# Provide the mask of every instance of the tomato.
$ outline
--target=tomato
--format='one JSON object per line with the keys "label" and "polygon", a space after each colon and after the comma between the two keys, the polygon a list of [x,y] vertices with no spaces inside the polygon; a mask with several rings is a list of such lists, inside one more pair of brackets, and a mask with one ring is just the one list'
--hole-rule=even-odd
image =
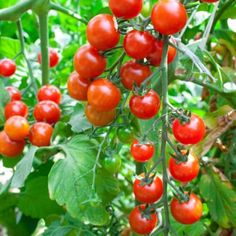
{"label": "tomato", "polygon": [[74,65],[75,69],[83,79],[91,79],[96,77],[102,74],[104,71],[106,67],[106,58],[99,54],[99,53],[97,49],[89,45],[84,45],[77,51],[74,57]]}
{"label": "tomato", "polygon": [[109,0],[109,6],[112,12],[115,16],[119,18],[130,19],[135,17],[141,12],[142,8],[143,0],[118,0],[120,1],[114,0]]}
{"label": "tomato", "polygon": [[[164,44],[163,41],[159,40],[156,40],[154,46],[155,44],[153,51],[148,55],[147,59],[150,63],[151,65],[155,66],[159,66],[161,64],[162,58],[163,48]],[[173,46],[168,46],[168,64],[172,63],[176,57],[177,51]]]}
{"label": "tomato", "polygon": [[144,235],[149,234],[153,231],[156,226],[158,222],[158,218],[156,213],[150,213],[149,215],[145,215],[143,211],[145,210],[145,205],[142,205],[135,207],[131,212],[129,216],[129,222],[132,230],[136,233]]}
{"label": "tomato", "polygon": [[160,102],[160,98],[158,94],[153,90],[150,90],[148,93],[142,96],[137,95],[133,95],[130,100],[129,104],[131,112],[137,117],[141,119],[150,119],[154,117],[158,112],[160,108],[161,103]]}
{"label": "tomato", "polygon": [[38,122],[34,124],[33,124],[31,128],[30,129],[29,139],[32,145],[40,147],[45,146],[50,146],[51,138],[53,131],[53,127],[50,125],[46,123],[42,122]]}
{"label": "tomato", "polygon": [[15,62],[9,59],[4,59],[0,60],[0,75],[4,77],[9,77],[13,75],[13,73],[14,75],[16,70],[16,66]]}
{"label": "tomato", "polygon": [[6,89],[8,92],[11,99],[11,101],[20,101],[21,99],[21,92],[16,88],[12,86],[8,86],[10,87],[6,87]]}
{"label": "tomato", "polygon": [[163,193],[163,184],[162,180],[159,177],[155,177],[153,181],[149,184],[144,182],[144,179],[137,178],[134,182],[133,186],[133,190],[136,200],[137,200],[142,203],[146,203],[149,204],[154,203],[160,199],[162,197]]}
{"label": "tomato", "polygon": [[23,117],[27,117],[28,115],[28,108],[26,104],[24,102],[20,101],[12,101],[8,103],[5,107],[5,118],[7,119],[11,117],[12,116],[18,115]]}
{"label": "tomato", "polygon": [[119,139],[122,143],[131,143],[133,141],[134,137],[134,129],[131,125],[131,127],[120,127],[117,131],[117,135]]}
{"label": "tomato", "polygon": [[187,22],[187,13],[185,7],[177,0],[160,0],[153,8],[151,16],[151,18],[154,28],[160,33],[166,35],[172,35],[177,33],[183,29]]}
{"label": "tomato", "polygon": [[196,144],[198,143],[204,138],[206,130],[204,122],[201,118],[194,114],[192,114],[189,123],[181,124],[181,122],[177,119],[176,118],[173,122],[172,130],[175,137],[177,141],[181,143],[186,145],[191,144]]}
{"label": "tomato", "polygon": [[220,1],[218,0],[200,0],[203,2],[208,3],[212,3]]}
{"label": "tomato", "polygon": [[106,79],[99,79],[92,82],[88,89],[88,94],[87,92],[88,100],[89,104],[91,105],[99,111],[109,111],[115,108],[119,103],[121,98],[121,94],[119,88],[114,85],[113,83]]}
{"label": "tomato", "polygon": [[60,103],[61,99],[61,95],[60,91],[56,86],[50,85],[45,85],[43,86],[39,89],[39,90],[37,94],[37,97],[39,101],[49,100],[54,102],[58,104]]}
{"label": "tomato", "polygon": [[121,159],[119,155],[115,155],[111,157],[109,156],[110,157],[105,157],[102,161],[102,165],[109,173],[114,174],[118,172],[120,170],[121,166]]}
{"label": "tomato", "polygon": [[[170,158],[169,163],[169,169],[170,173],[174,179],[183,182],[187,182],[191,181],[197,177],[199,173],[200,167],[199,162],[197,157],[190,153],[186,162],[184,162],[180,163],[173,158]],[[183,154],[187,153],[185,152],[187,151],[182,151]]]}
{"label": "tomato", "polygon": [[139,64],[133,60],[127,62],[121,67],[120,74],[121,81],[123,85],[126,89],[131,90],[133,89],[135,84],[139,87],[140,87],[143,81],[149,77],[152,73],[151,69],[147,66]]}
{"label": "tomato", "polygon": [[118,26],[115,20],[112,15],[106,14],[99,14],[91,19],[88,24],[86,34],[87,32],[87,38],[90,44],[99,50],[105,51],[114,47],[118,44],[120,37],[119,31],[118,30]]}
{"label": "tomato", "polygon": [[202,215],[203,208],[201,200],[193,193],[189,195],[189,200],[190,201],[181,203],[178,199],[174,198],[171,202],[170,206],[171,210],[171,212],[176,221],[177,221],[182,224],[192,224],[200,220],[200,219]]}
{"label": "tomato", "polygon": [[48,101],[42,101],[37,104],[34,109],[34,115],[35,119],[39,122],[45,122],[50,124],[54,124],[60,119],[61,113],[59,106],[55,102],[47,100]]}
{"label": "tomato", "polygon": [[98,111],[97,109],[92,106],[88,104],[85,109],[85,113],[88,120],[92,125],[97,126],[104,126],[109,124],[115,119],[116,115],[116,111],[115,109],[105,112]]}
{"label": "tomato", "polygon": [[126,51],[127,55],[133,58],[137,59],[141,59],[145,58],[153,51],[155,39],[149,32],[145,32],[136,30],[131,30],[133,31],[128,32],[124,39],[124,50]]}
{"label": "tomato", "polygon": [[[54,49],[50,48],[49,51],[49,64],[50,68],[52,68],[56,66],[59,62],[60,57],[59,56],[58,52]],[[38,61],[41,65],[42,61],[42,57],[41,53],[38,53]]]}
{"label": "tomato", "polygon": [[3,132],[0,132],[0,154],[7,157],[16,157],[20,155],[23,151],[25,146],[25,141],[12,141],[7,135],[5,131],[1,131]]}
{"label": "tomato", "polygon": [[141,143],[137,140],[134,140],[131,146],[131,154],[136,161],[139,162],[146,162],[150,160],[154,155],[155,151],[155,146],[151,143]]}

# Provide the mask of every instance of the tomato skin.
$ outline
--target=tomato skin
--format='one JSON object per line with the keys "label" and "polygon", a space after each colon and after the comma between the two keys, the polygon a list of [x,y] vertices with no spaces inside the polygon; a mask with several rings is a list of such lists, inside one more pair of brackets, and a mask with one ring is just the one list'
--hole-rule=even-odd
{"label": "tomato skin", "polygon": [[164,35],[172,35],[177,33],[183,29],[187,22],[187,13],[185,8],[179,1],[173,0],[160,0],[153,8],[151,16],[151,18],[154,28],[160,33]]}
{"label": "tomato skin", "polygon": [[[149,217],[147,218],[146,219],[143,215],[142,209],[143,210],[145,209],[145,205],[141,205],[136,207],[131,211],[131,212],[129,216],[129,222],[132,230],[136,233],[144,235],[149,234],[153,231],[156,226],[158,222],[158,218],[156,213],[151,213]],[[141,207],[141,211],[140,209]]]}
{"label": "tomato skin", "polygon": [[104,71],[106,67],[106,61],[105,57],[101,56],[96,48],[93,47],[89,45],[85,45],[80,48],[79,48],[74,57],[74,67],[78,74],[83,78],[88,80],[96,77],[102,74]]}
{"label": "tomato skin", "polygon": [[119,155],[115,155],[111,157],[109,156],[110,157],[105,157],[103,161],[102,162],[102,166],[111,174],[115,174],[120,170],[121,166],[122,162],[121,164],[121,159]]}
{"label": "tomato skin", "polygon": [[119,139],[122,143],[131,143],[133,141],[134,137],[134,129],[132,126],[128,128],[126,127],[120,127],[117,131],[117,135]]}
{"label": "tomato skin", "polygon": [[93,81],[89,86],[87,95],[88,97],[88,103],[94,107],[98,111],[103,111],[101,112],[109,111],[113,109],[119,104],[121,97],[121,93],[118,87],[116,87],[113,83],[106,79],[100,79]]}
{"label": "tomato skin", "polygon": [[208,3],[212,3],[220,1],[218,0],[200,0],[203,2]]}
{"label": "tomato skin", "polygon": [[186,145],[191,144],[196,144],[200,142],[204,137],[206,132],[206,130],[204,122],[201,118],[194,114],[193,113],[190,119],[190,122],[185,124],[181,124],[181,122],[177,119],[176,118],[173,122],[172,130],[175,137],[177,141],[181,143]]}
{"label": "tomato skin", "polygon": [[152,51],[154,47],[155,38],[148,32],[146,32],[135,30],[131,30],[133,31],[128,32],[124,39],[124,50],[126,51],[127,55],[135,59],[142,59],[147,57]]}
{"label": "tomato skin", "polygon": [[43,86],[39,89],[39,90],[37,94],[37,97],[39,101],[49,100],[54,102],[58,104],[60,103],[61,99],[61,95],[60,91],[56,86],[52,85],[45,85]]}
{"label": "tomato skin", "polygon": [[[50,68],[52,68],[56,66],[59,62],[60,58],[58,52],[54,49],[50,48],[49,51],[49,64]],[[38,54],[38,63],[41,64],[42,62],[42,56],[40,52]]]}
{"label": "tomato skin", "polygon": [[5,131],[1,131],[3,132],[0,132],[0,154],[7,157],[12,158],[16,157],[22,153],[24,149],[25,145],[25,141],[12,141],[7,135]]}
{"label": "tomato skin", "polygon": [[6,86],[6,89],[8,92],[11,99],[11,101],[20,101],[22,97],[21,96],[21,92],[16,88],[12,86],[8,86],[7,88]]}
{"label": "tomato skin", "polygon": [[16,65],[15,62],[9,59],[4,59],[0,60],[0,75],[4,77],[10,77],[15,74],[16,69]]}
{"label": "tomato skin", "polygon": [[143,0],[118,0],[120,1],[114,0],[109,0],[109,6],[112,12],[115,16],[119,18],[130,19],[135,17],[141,12],[143,3]]}
{"label": "tomato skin", "polygon": [[28,115],[28,108],[26,104],[24,102],[20,101],[12,101],[8,103],[5,107],[5,116],[6,120],[11,117],[17,115],[24,117],[27,117]]}
{"label": "tomato skin", "polygon": [[127,62],[121,67],[120,74],[121,81],[123,85],[126,89],[131,90],[134,88],[134,84],[135,84],[139,87],[140,87],[143,81],[149,77],[152,73],[152,72],[149,66],[142,65],[135,62],[135,60],[132,60]]}
{"label": "tomato skin", "polygon": [[176,221],[177,221],[182,224],[193,224],[198,221],[199,221],[202,215],[203,208],[201,200],[193,193],[191,193],[188,202],[181,203],[178,199],[174,198],[172,200],[170,206],[171,212]]}

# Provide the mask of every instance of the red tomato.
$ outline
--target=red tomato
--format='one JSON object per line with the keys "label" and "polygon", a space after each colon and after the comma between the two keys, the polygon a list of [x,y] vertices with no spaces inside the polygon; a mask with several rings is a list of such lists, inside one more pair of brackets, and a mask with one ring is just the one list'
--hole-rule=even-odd
{"label": "red tomato", "polygon": [[16,66],[15,62],[9,59],[3,59],[1,60],[0,61],[0,75],[4,77],[8,77],[12,76],[15,72],[16,70]]}
{"label": "red tomato", "polygon": [[16,88],[12,86],[8,86],[10,87],[6,87],[6,89],[8,92],[11,99],[11,101],[20,101],[21,99],[21,95],[20,91]]}
{"label": "red tomato", "polygon": [[206,130],[205,131],[205,126],[204,122],[201,118],[196,115],[192,114],[191,118],[189,123],[181,124],[181,122],[177,119],[176,118],[173,122],[172,130],[175,137],[177,141],[181,143],[186,145],[191,144],[196,144],[202,140],[204,138]]}
{"label": "red tomato", "polygon": [[[60,57],[59,56],[58,52],[54,49],[51,49],[50,47],[49,52],[49,64],[50,68],[52,68],[56,66],[59,62]],[[38,61],[41,65],[42,61],[42,58],[41,53],[38,53]]]}
{"label": "red tomato", "polygon": [[136,59],[141,59],[145,58],[153,51],[155,39],[149,32],[144,32],[136,30],[131,30],[133,31],[128,32],[124,39],[124,48],[128,56],[129,56]]}
{"label": "red tomato", "polygon": [[88,89],[88,94],[87,92],[88,100],[89,104],[91,105],[99,111],[109,111],[115,108],[119,103],[121,98],[121,94],[119,88],[118,88],[108,80],[106,79],[99,79],[92,82]]}
{"label": "red tomato", "polygon": [[140,87],[143,81],[148,78],[151,74],[152,73],[150,68],[149,67],[149,66],[142,65],[137,63],[133,60],[126,62],[121,68],[120,73],[121,81],[124,87],[129,90],[132,90],[135,84],[139,87]]}
{"label": "red tomato", "polygon": [[5,118],[7,119],[11,117],[16,115],[24,117],[27,117],[28,115],[28,108],[24,102],[20,101],[12,101],[8,103],[5,108]]}
{"label": "red tomato", "polygon": [[44,85],[44,86],[40,88],[37,94],[37,97],[39,101],[49,100],[54,102],[58,104],[60,103],[61,99],[61,95],[60,91],[56,86],[50,85]]}
{"label": "red tomato", "polygon": [[106,59],[101,55],[99,53],[97,49],[89,45],[84,45],[77,51],[74,57],[74,65],[75,69],[83,79],[91,79],[96,77],[102,74],[104,71],[106,67]]}
{"label": "red tomato", "polygon": [[13,141],[9,138],[5,132],[6,131],[2,131],[1,133],[0,131],[0,154],[7,157],[16,157],[20,155],[23,151],[24,149],[25,143],[24,139],[23,141]]}
{"label": "red tomato", "polygon": [[202,215],[203,208],[201,200],[196,195],[192,193],[193,194],[190,194],[189,200],[190,201],[181,203],[178,199],[174,198],[171,202],[170,206],[171,210],[171,212],[176,221],[177,221],[182,224],[193,224],[198,221],[199,221]]}
{"label": "red tomato", "polygon": [[114,0],[109,0],[109,6],[112,12],[115,16],[119,18],[130,19],[135,17],[140,13],[142,9],[143,1],[141,0],[118,0],[120,1]]}
{"label": "red tomato", "polygon": [[131,212],[129,216],[129,222],[132,230],[136,233],[144,235],[149,234],[153,231],[156,226],[158,222],[158,218],[156,213],[152,213],[149,215],[145,215],[143,211],[145,210],[145,205],[142,205],[135,207]]}
{"label": "red tomato", "polygon": [[154,117],[158,112],[160,108],[161,103],[160,102],[160,98],[158,94],[153,90],[150,90],[148,93],[143,96],[135,95],[132,96],[129,103],[130,109],[133,114],[137,117],[141,119],[150,119]]}
{"label": "red tomato", "polygon": [[160,33],[166,35],[172,35],[177,33],[183,29],[187,22],[187,13],[185,7],[177,0],[160,0],[154,7],[152,11],[151,18],[154,28]]}
{"label": "red tomato", "polygon": [[47,100],[49,101],[42,101],[37,104],[34,109],[34,115],[35,119],[39,122],[45,122],[50,124],[54,124],[60,119],[61,113],[59,106],[55,102],[51,101]]}
{"label": "red tomato", "polygon": [[42,122],[38,122],[34,124],[33,124],[30,130],[29,139],[32,145],[40,147],[45,146],[50,146],[51,138],[53,131],[53,127],[50,125],[46,123]]}
{"label": "red tomato", "polygon": [[218,1],[220,0],[200,0],[203,2],[209,3],[213,3]]}
{"label": "red tomato", "polygon": [[87,38],[90,44],[99,50],[105,51],[114,47],[118,44],[120,37],[119,31],[118,30],[118,26],[115,20],[112,15],[106,14],[99,14],[90,20],[87,26]]}

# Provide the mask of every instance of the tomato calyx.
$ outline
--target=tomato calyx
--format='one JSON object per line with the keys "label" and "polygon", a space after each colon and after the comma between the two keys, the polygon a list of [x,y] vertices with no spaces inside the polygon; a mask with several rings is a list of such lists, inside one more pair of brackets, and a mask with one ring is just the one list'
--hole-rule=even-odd
{"label": "tomato calyx", "polygon": [[172,111],[171,118],[172,119],[178,119],[180,121],[181,125],[189,124],[190,123],[192,114],[191,111],[185,110],[184,110],[180,108],[181,109],[176,109]]}
{"label": "tomato calyx", "polygon": [[178,164],[182,163],[187,162],[189,154],[190,154],[190,151],[188,150],[184,150],[182,145],[177,145],[176,152],[169,155],[171,156],[171,157],[175,159],[177,164]]}
{"label": "tomato calyx", "polygon": [[138,207],[141,214],[141,217],[147,219],[147,220],[151,220],[151,215],[154,213],[156,213],[155,207],[151,204],[147,204],[145,205],[141,205]]}

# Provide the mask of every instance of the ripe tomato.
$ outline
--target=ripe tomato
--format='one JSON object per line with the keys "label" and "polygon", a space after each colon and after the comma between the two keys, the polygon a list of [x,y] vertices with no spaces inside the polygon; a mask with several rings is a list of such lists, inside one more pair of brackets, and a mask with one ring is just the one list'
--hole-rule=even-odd
{"label": "ripe tomato", "polygon": [[112,12],[115,16],[119,18],[130,19],[135,17],[141,12],[142,8],[143,0],[118,0],[120,1],[114,0],[109,0],[109,6]]}
{"label": "ripe tomato", "polygon": [[138,140],[134,140],[131,146],[131,154],[136,161],[139,162],[146,162],[150,160],[153,156],[155,152],[155,146],[151,143],[144,143],[146,144],[139,143],[139,141]]}
{"label": "ripe tomato", "polygon": [[131,143],[133,141],[134,137],[134,129],[131,125],[131,127],[120,127],[117,131],[117,135],[119,139],[122,143]]}
{"label": "ripe tomato", "polygon": [[147,66],[139,64],[133,60],[127,62],[121,67],[120,74],[121,81],[124,87],[129,90],[132,90],[135,84],[139,87],[140,87],[143,81],[149,77],[152,73],[151,69]]}
{"label": "ripe tomato", "polygon": [[20,101],[12,101],[8,103],[5,107],[5,118],[7,119],[11,117],[16,115],[24,117],[27,117],[28,115],[28,108],[26,104],[24,102]]}
{"label": "ripe tomato", "polygon": [[172,130],[175,137],[177,141],[181,143],[186,145],[189,144],[196,144],[202,140],[204,138],[206,130],[205,131],[205,126],[204,122],[201,118],[196,115],[192,114],[191,118],[189,123],[181,124],[181,122],[177,119],[176,118],[173,122]]}
{"label": "ripe tomato", "polygon": [[160,33],[166,35],[172,35],[177,33],[183,29],[187,22],[187,13],[185,8],[179,1],[175,0],[160,0],[154,7],[152,11],[151,18],[154,28]]}
{"label": "ripe tomato", "polygon": [[9,138],[5,132],[6,131],[2,131],[1,133],[0,131],[0,154],[7,157],[16,157],[22,153],[24,149],[25,143],[25,141],[13,141]]}
{"label": "ripe tomato", "polygon": [[160,108],[161,103],[160,102],[160,98],[158,94],[153,90],[150,90],[148,93],[143,96],[135,95],[132,96],[129,103],[130,109],[133,114],[137,117],[141,119],[150,119],[154,117],[158,112]]}
{"label": "ripe tomato", "polygon": [[102,161],[102,166],[111,174],[115,174],[120,170],[121,166],[122,162],[121,164],[121,159],[119,155],[113,155],[115,156],[111,156],[105,157]]}
{"label": "ripe tomato", "polygon": [[96,77],[102,74],[104,71],[106,67],[106,59],[101,55],[99,53],[97,49],[89,45],[84,45],[77,51],[74,57],[74,65],[75,69],[83,79],[91,79]]}
{"label": "ripe tomato", "polygon": [[34,109],[34,115],[35,119],[39,122],[45,122],[50,124],[54,124],[60,119],[61,113],[59,106],[55,102],[51,101],[47,100],[49,101],[42,101],[37,104]]}
{"label": "ripe tomato", "polygon": [[142,181],[144,180],[143,178],[141,179],[137,178],[134,182],[133,186],[133,190],[136,200],[137,200],[142,203],[146,203],[149,204],[154,203],[159,200],[162,196],[163,192],[163,184],[162,180],[158,177],[155,177],[151,184],[146,183],[146,184]]}
{"label": "ripe tomato", "polygon": [[34,124],[33,124],[30,130],[29,139],[32,145],[40,147],[45,146],[50,146],[51,137],[53,132],[53,127],[50,125],[46,123],[42,122],[38,122]]}
{"label": "ripe tomato", "polygon": [[116,111],[115,109],[105,112],[98,111],[97,109],[92,106],[88,104],[85,109],[85,113],[88,120],[92,125],[97,126],[104,126],[109,124],[115,119],[116,115]]}
{"label": "ripe tomato", "polygon": [[37,97],[39,101],[49,100],[54,102],[58,104],[60,103],[61,99],[61,95],[60,91],[56,86],[50,85],[45,85],[43,86],[39,89],[39,90],[37,94]]}
{"label": "ripe tomato", "polygon": [[119,88],[118,88],[108,80],[106,79],[99,79],[92,82],[88,89],[88,94],[87,92],[88,100],[89,104],[93,106],[98,111],[109,111],[115,108],[119,103],[121,98],[121,94]]}
{"label": "ripe tomato", "polygon": [[21,95],[20,91],[16,88],[12,86],[8,86],[10,87],[6,87],[6,89],[8,92],[11,99],[11,101],[20,101],[21,99]]}
{"label": "ripe tomato", "polygon": [[145,215],[143,211],[145,210],[145,205],[142,205],[135,207],[132,211],[129,216],[129,222],[132,230],[136,233],[144,235],[149,234],[151,233],[156,226],[158,222],[158,218],[156,213],[152,213],[148,215]]}
{"label": "ripe tomato", "polygon": [[16,70],[16,66],[15,62],[9,59],[3,59],[1,60],[0,61],[0,75],[4,77],[8,77],[12,76],[15,72]]}
{"label": "ripe tomato", "polygon": [[87,26],[87,38],[90,44],[99,50],[105,51],[114,47],[118,44],[120,37],[119,31],[118,30],[118,26],[115,20],[112,15],[106,14],[99,14],[90,20]]}
{"label": "ripe tomato", "polygon": [[145,58],[153,51],[155,39],[149,32],[145,32],[136,30],[131,30],[133,31],[128,32],[124,39],[124,50],[126,51],[127,55],[133,58],[137,59],[141,59]]}
{"label": "ripe tomato", "polygon": [[171,202],[170,206],[171,210],[171,212],[176,221],[177,221],[182,224],[192,224],[200,220],[200,219],[202,215],[203,208],[201,200],[196,195],[192,193],[193,194],[190,194],[189,200],[190,201],[181,203],[178,199],[174,198]]}
{"label": "ripe tomato", "polygon": [[213,3],[218,1],[220,0],[200,0],[203,2],[209,3]]}
{"label": "ripe tomato", "polygon": [[[51,68],[55,67],[58,63],[60,58],[58,52],[54,49],[50,48],[49,51],[49,64],[50,68]],[[38,61],[41,65],[42,61],[42,57],[41,53],[38,53]]]}

